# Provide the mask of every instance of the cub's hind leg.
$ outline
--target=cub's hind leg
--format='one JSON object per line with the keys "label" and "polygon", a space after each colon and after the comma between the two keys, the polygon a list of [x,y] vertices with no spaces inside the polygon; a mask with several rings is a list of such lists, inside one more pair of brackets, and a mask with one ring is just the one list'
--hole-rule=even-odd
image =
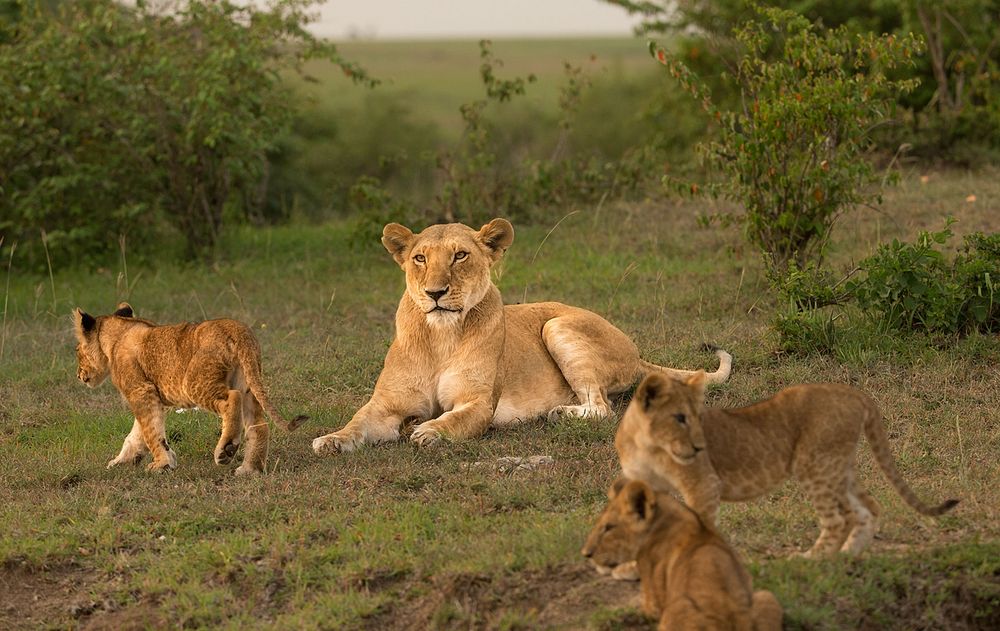
{"label": "cub's hind leg", "polygon": [[607,396],[624,390],[634,382],[638,374],[639,362],[638,350],[630,338],[603,318],[588,312],[582,312],[556,317],[546,322],[542,330],[543,342],[579,401],[577,405],[561,405],[550,411],[550,417],[560,414],[566,414],[583,417],[602,417],[610,415],[611,409]]}
{"label": "cub's hind leg", "polygon": [[242,464],[235,471],[236,476],[252,473],[262,473],[265,469],[268,451],[269,433],[269,426],[264,416],[262,406],[250,392],[245,392],[242,399],[242,419],[243,429],[246,439]]}
{"label": "cub's hind leg", "polygon": [[198,406],[216,413],[221,419],[221,435],[214,452],[215,463],[222,465],[228,464],[236,454],[240,440],[242,405],[243,396],[241,390],[229,388],[229,382],[233,372],[228,364],[217,359],[207,352],[198,352],[190,361],[192,368],[184,377],[184,388],[188,395]]}
{"label": "cub's hind leg", "polygon": [[126,463],[135,465],[140,463],[144,456],[149,450],[145,443],[142,433],[142,429],[137,417],[130,432],[126,437],[119,453],[116,457],[108,462],[106,466],[109,469],[120,464]]}
{"label": "cub's hind leg", "polygon": [[878,527],[878,518],[881,511],[880,507],[873,497],[857,483],[852,473],[849,484],[848,493],[848,498],[854,517],[853,524],[846,540],[842,546],[840,551],[852,554],[856,554],[861,552],[870,545],[874,538]]}

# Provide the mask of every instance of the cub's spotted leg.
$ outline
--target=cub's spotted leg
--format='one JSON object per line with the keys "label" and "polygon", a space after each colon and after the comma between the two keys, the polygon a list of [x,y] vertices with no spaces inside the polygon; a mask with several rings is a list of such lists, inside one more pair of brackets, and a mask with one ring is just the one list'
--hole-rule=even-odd
{"label": "cub's spotted leg", "polygon": [[214,411],[222,418],[222,424],[220,437],[214,452],[215,463],[221,465],[229,464],[237,452],[240,441],[243,414],[244,400],[253,396],[248,393],[244,394],[237,390],[228,390],[223,398],[219,398],[214,401]]}
{"label": "cub's spotted leg", "polygon": [[805,490],[818,514],[821,532],[813,546],[803,556],[807,558],[821,558],[831,556],[838,551],[847,538],[851,515],[845,485],[842,480],[831,485],[828,481],[811,480],[803,483]]}
{"label": "cub's spotted leg", "polygon": [[264,415],[261,405],[251,393],[245,392],[242,398],[242,422],[246,440],[242,464],[235,471],[235,475],[240,475],[264,472],[267,458],[269,435],[270,430]]}
{"label": "cub's spotted leg", "polygon": [[639,362],[638,352],[633,342],[621,331],[602,318],[590,312],[556,317],[546,322],[542,330],[543,342],[579,401],[578,405],[563,405],[552,409],[549,414],[550,418],[563,414],[584,417],[604,417],[611,414],[611,407],[606,395],[623,391],[636,379]]}
{"label": "cub's spotted leg", "polygon": [[151,471],[160,471],[176,468],[176,456],[168,444],[165,436],[164,409],[157,401],[156,405],[151,403],[145,411],[141,413],[137,410],[137,418],[140,424],[144,442],[153,456],[153,460],[146,468]]}
{"label": "cub's spotted leg", "polygon": [[229,388],[227,384],[230,380],[231,367],[204,350],[195,353],[189,363],[192,367],[184,376],[184,389],[195,404],[204,409],[212,411],[221,418],[221,428],[220,437],[214,452],[215,464],[223,465],[231,462],[237,451],[242,427],[242,394],[240,390]]}
{"label": "cub's spotted leg", "polygon": [[853,475],[849,486],[848,499],[854,516],[853,525],[846,540],[841,548],[842,552],[853,554],[861,553],[873,540],[878,528],[878,517],[881,511],[880,507],[873,497],[854,480]]}
{"label": "cub's spotted leg", "polygon": [[149,451],[143,439],[141,425],[136,417],[130,432],[126,437],[123,443],[121,450],[118,455],[107,463],[107,468],[109,469],[120,464],[126,463],[135,465],[140,463],[144,456]]}

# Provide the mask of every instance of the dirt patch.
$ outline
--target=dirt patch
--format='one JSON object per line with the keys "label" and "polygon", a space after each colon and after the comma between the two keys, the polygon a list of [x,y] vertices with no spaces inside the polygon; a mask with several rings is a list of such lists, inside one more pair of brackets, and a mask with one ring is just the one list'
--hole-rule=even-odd
{"label": "dirt patch", "polygon": [[651,629],[655,624],[638,613],[638,583],[617,581],[599,576],[583,563],[495,576],[484,574],[451,574],[406,582],[389,605],[367,620],[362,628],[383,631],[422,628],[496,629],[500,627],[513,628],[579,629],[594,625],[597,616],[616,629]]}
{"label": "dirt patch", "polygon": [[12,561],[0,565],[0,593],[4,594],[0,602],[0,628],[5,629],[72,626],[74,621],[89,614],[105,604],[94,601],[91,588],[99,582],[99,576],[96,572],[73,565],[40,568]]}

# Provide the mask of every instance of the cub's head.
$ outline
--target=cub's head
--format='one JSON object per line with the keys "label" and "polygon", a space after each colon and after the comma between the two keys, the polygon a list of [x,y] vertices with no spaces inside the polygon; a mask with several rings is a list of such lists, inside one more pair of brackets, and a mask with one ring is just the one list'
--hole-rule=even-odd
{"label": "cub's head", "polygon": [[77,343],[76,351],[78,363],[77,377],[89,387],[99,386],[108,376],[110,369],[109,361],[100,344],[100,332],[105,321],[109,318],[132,318],[134,314],[131,306],[126,303],[120,303],[116,311],[111,316],[99,316],[95,318],[78,308],[74,309],[72,316]]}
{"label": "cub's head", "polygon": [[462,320],[467,312],[482,300],[491,286],[490,269],[502,256],[513,240],[513,228],[507,220],[498,218],[493,220],[477,231],[462,224],[443,224],[431,226],[416,234],[400,224],[392,223],[385,225],[381,242],[406,273],[407,294],[425,315],[427,322],[433,325],[456,323]]}
{"label": "cub's head", "polygon": [[644,448],[665,450],[673,461],[681,465],[691,465],[706,445],[700,418],[701,409],[703,405],[706,376],[703,371],[699,371],[683,380],[660,373],[651,373],[640,383],[621,421],[618,432],[629,436],[632,441],[621,441],[616,439],[616,443],[632,442]]}
{"label": "cub's head", "polygon": [[612,573],[618,566],[636,560],[637,553],[652,522],[657,500],[655,493],[645,482],[623,478],[617,479],[608,492],[609,502],[589,534],[581,552],[602,575]]}

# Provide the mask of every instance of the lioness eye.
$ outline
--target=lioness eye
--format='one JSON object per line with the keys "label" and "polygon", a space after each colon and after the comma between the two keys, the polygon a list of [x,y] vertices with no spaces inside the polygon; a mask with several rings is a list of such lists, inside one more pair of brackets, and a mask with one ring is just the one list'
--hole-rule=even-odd
{"label": "lioness eye", "polygon": [[686,416],[682,413],[678,413],[674,415],[675,420],[681,425],[685,425],[687,421]]}
{"label": "lioness eye", "polygon": [[414,260],[418,263],[424,263],[426,262],[426,258],[423,254],[418,254],[414,256]]}
{"label": "lioness eye", "polygon": [[468,255],[468,253],[464,251],[459,251],[455,253],[454,258],[455,261],[459,261],[465,259]]}

